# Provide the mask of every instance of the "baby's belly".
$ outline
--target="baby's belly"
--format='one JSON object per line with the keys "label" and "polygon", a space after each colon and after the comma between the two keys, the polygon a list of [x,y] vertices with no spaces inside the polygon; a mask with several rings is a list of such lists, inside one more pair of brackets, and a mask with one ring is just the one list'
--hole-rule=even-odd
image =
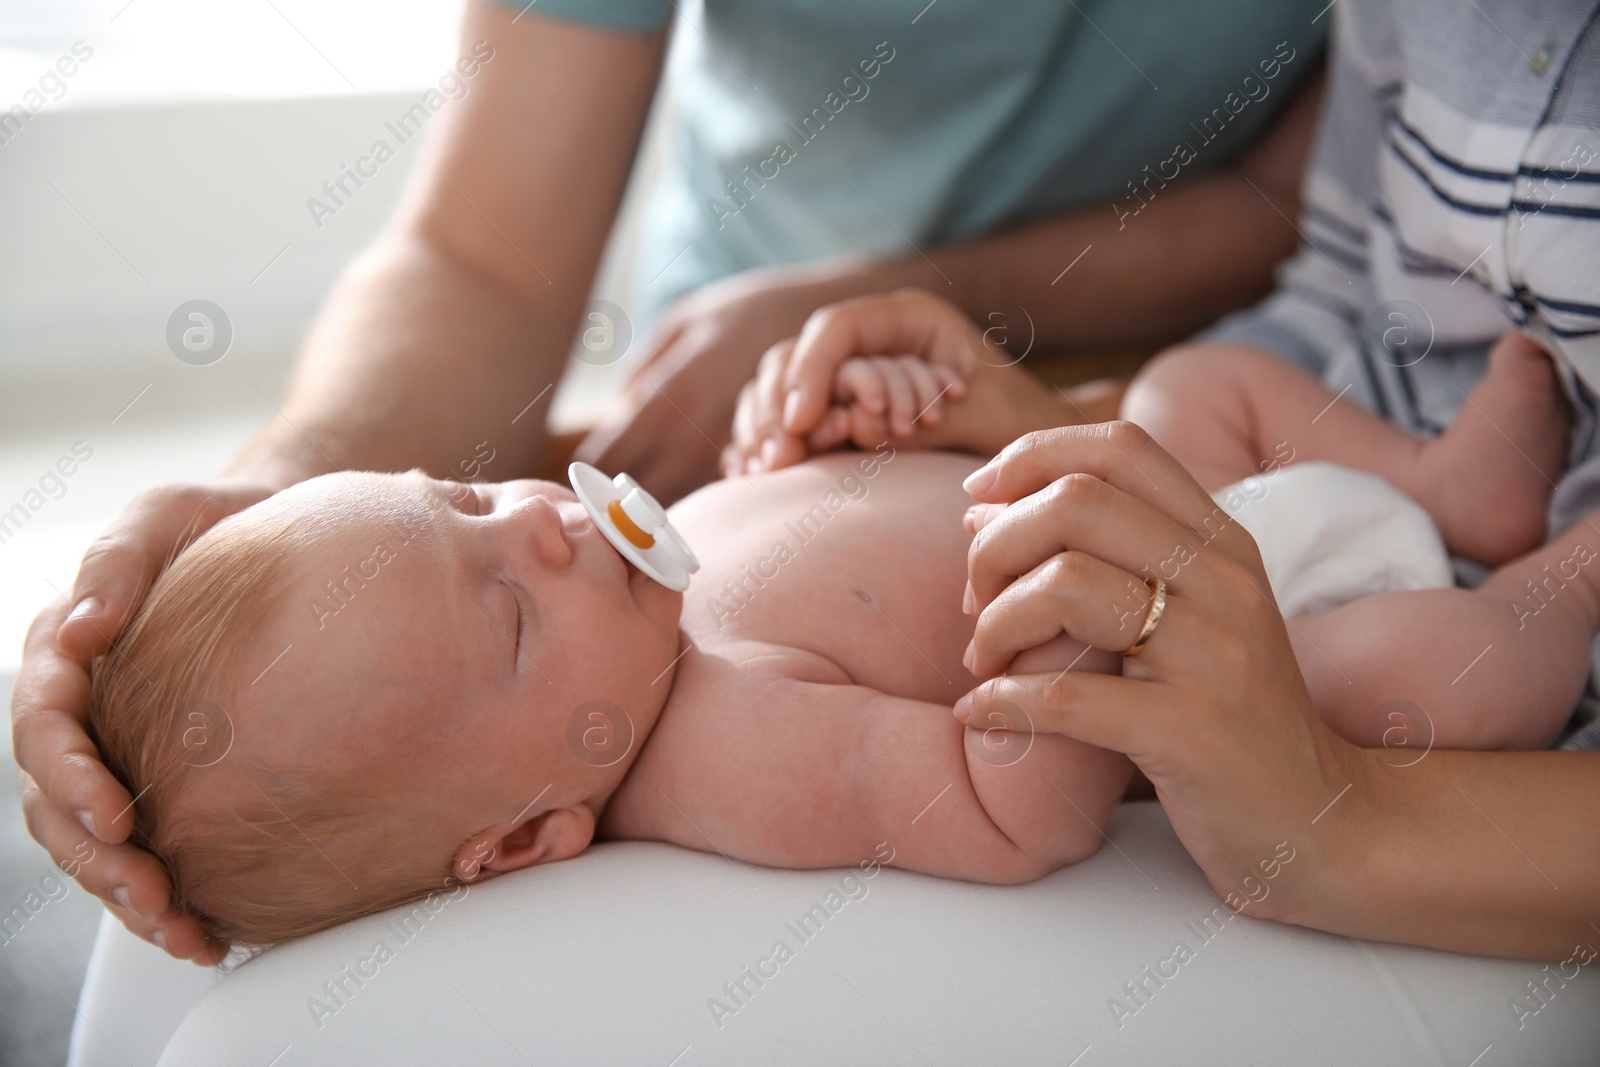
{"label": "baby's belly", "polygon": [[836,453],[771,474],[725,479],[697,492],[671,508],[671,518],[703,562],[685,595],[682,625],[702,649],[751,641],[800,649],[831,660],[855,682],[891,694],[950,704],[976,682],[960,662],[975,622],[961,612],[969,542],[961,520],[971,502],[960,481],[982,462],[964,453],[885,451]]}

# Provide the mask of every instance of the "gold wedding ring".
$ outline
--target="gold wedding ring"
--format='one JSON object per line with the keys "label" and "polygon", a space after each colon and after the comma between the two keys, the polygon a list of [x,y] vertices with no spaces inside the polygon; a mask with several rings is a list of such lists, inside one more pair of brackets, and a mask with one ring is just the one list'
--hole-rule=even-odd
{"label": "gold wedding ring", "polygon": [[1146,584],[1153,595],[1148,612],[1140,632],[1133,644],[1121,654],[1130,658],[1139,654],[1144,648],[1156,630],[1163,616],[1166,604],[1166,583],[1160,578],[1146,579]]}

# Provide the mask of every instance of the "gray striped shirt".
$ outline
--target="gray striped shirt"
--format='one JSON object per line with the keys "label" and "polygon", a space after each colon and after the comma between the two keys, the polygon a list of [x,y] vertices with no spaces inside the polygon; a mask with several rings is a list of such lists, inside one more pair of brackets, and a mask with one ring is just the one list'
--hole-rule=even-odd
{"label": "gray striped shirt", "polygon": [[[1277,291],[1258,306],[1224,319],[1206,335],[1275,351],[1317,376],[1331,389],[1413,432],[1430,436],[1449,424],[1484,368],[1488,348],[1512,324],[1526,330],[1554,354],[1575,415],[1569,464],[1551,503],[1551,531],[1560,532],[1600,504],[1600,164],[1600,2],[1583,0],[1337,0],[1327,93],[1313,159],[1303,186],[1302,248],[1279,269]],[[1565,747],[1600,748],[1593,684],[1574,718]],[[1469,585],[1482,575],[1461,567]]]}

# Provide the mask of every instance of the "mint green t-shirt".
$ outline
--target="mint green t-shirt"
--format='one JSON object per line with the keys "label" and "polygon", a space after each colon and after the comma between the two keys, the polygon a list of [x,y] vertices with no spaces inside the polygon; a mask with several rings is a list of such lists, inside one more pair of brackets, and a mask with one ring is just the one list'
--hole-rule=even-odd
{"label": "mint green t-shirt", "polygon": [[[702,4],[632,0],[503,0],[532,13],[636,32],[657,29],[681,8],[667,77],[673,91],[671,166],[649,206],[635,289],[647,306],[629,310],[645,320],[677,294],[742,269],[851,253],[898,257],[1067,209],[1098,203],[1134,227],[1136,210],[1169,182],[1228,162],[1265,129],[1296,85],[1315,67],[1326,26],[1326,0],[789,0],[707,0]],[[1063,249],[1062,266],[1081,249]]]}

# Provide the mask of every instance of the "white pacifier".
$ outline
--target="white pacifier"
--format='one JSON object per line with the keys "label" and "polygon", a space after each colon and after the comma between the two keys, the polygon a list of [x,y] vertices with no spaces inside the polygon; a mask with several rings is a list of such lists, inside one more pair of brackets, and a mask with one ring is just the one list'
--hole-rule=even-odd
{"label": "white pacifier", "polygon": [[690,574],[700,569],[700,563],[679,533],[670,525],[665,511],[655,499],[625,473],[609,479],[597,468],[583,462],[572,462],[568,469],[569,480],[575,493],[601,532],[620,553],[648,576],[669,589],[681,592],[688,587]]}

